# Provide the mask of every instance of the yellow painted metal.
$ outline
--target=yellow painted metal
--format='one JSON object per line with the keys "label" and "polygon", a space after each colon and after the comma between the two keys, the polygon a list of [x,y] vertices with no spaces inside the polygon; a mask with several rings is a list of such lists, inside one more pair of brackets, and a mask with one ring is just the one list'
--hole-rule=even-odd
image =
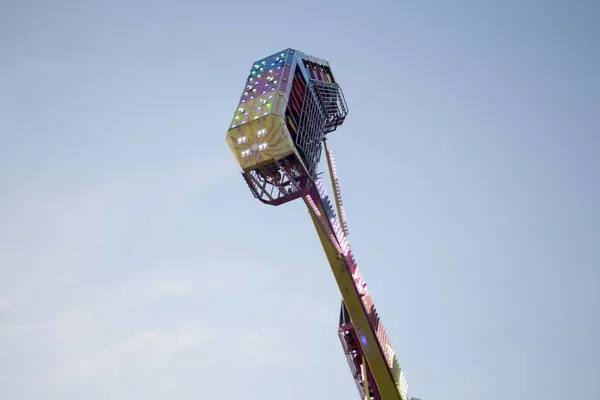
{"label": "yellow painted metal", "polygon": [[230,129],[227,133],[226,139],[242,170],[246,172],[267,164],[280,160],[297,151],[284,120],[280,116],[273,114],[269,115],[259,118],[242,125]]}
{"label": "yellow painted metal", "polygon": [[[344,261],[343,256],[339,252],[322,225],[323,222],[310,205],[308,199],[304,198],[315,227],[348,312],[359,337],[364,337],[366,343],[360,343],[380,393],[384,400],[402,400],[400,393],[389,368],[384,355],[379,345],[368,318],[366,311],[355,286],[353,278]],[[319,210],[323,216],[323,210]]]}

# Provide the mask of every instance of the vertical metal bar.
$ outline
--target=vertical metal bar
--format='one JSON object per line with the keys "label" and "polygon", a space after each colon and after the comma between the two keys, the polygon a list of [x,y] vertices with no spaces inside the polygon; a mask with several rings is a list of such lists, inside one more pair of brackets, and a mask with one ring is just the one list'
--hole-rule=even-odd
{"label": "vertical metal bar", "polygon": [[333,161],[331,158],[330,152],[327,145],[327,140],[323,141],[324,146],[324,150],[326,154],[327,161],[331,182],[334,187],[334,197],[338,214],[338,218],[342,225],[342,229],[344,230],[344,234],[348,236],[348,229],[344,211],[341,200],[341,193],[338,185],[337,178],[334,172],[333,165]]}
{"label": "vertical metal bar", "polygon": [[361,369],[363,379],[363,383],[365,398],[364,400],[370,400],[370,392],[368,380],[367,365],[367,361],[363,354],[362,358],[362,362]]}

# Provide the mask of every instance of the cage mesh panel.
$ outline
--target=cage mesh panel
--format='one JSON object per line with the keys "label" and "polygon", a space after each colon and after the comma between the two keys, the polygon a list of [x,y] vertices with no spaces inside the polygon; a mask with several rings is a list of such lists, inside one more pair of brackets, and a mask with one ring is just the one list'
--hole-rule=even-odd
{"label": "cage mesh panel", "polygon": [[304,94],[303,105],[298,128],[298,133],[296,141],[297,146],[302,150],[310,178],[315,178],[318,164],[320,160],[323,139],[325,132],[326,117],[320,101],[311,81],[307,86]]}
{"label": "cage mesh panel", "polygon": [[326,133],[333,131],[342,124],[348,114],[348,110],[343,93],[340,86],[336,83],[317,80],[312,79],[311,82],[317,93],[326,115],[326,120],[324,129]]}

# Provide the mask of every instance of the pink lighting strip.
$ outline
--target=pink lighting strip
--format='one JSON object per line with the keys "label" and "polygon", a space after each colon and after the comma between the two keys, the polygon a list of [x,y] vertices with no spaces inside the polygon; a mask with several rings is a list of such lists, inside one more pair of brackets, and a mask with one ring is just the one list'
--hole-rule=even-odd
{"label": "pink lighting strip", "polygon": [[[393,369],[395,355],[384,327],[380,320],[365,282],[352,253],[351,249],[344,232],[340,225],[339,220],[333,211],[324,187],[320,179],[315,184],[317,190],[318,200],[323,207],[330,216],[328,225],[326,220],[309,194],[306,198],[318,217],[322,225],[338,251],[344,258],[352,275],[355,285],[360,296],[376,336],[389,368]],[[329,228],[332,227],[333,231]]]}

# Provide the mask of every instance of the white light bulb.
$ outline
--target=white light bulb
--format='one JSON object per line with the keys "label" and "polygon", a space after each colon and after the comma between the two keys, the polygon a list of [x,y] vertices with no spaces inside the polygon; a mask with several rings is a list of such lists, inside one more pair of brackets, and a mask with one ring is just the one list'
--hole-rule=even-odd
{"label": "white light bulb", "polygon": [[240,144],[244,143],[248,141],[248,138],[245,136],[243,136],[237,139],[238,144]]}
{"label": "white light bulb", "polygon": [[265,135],[266,135],[267,132],[265,128],[258,130],[257,133],[257,137],[261,137]]}

